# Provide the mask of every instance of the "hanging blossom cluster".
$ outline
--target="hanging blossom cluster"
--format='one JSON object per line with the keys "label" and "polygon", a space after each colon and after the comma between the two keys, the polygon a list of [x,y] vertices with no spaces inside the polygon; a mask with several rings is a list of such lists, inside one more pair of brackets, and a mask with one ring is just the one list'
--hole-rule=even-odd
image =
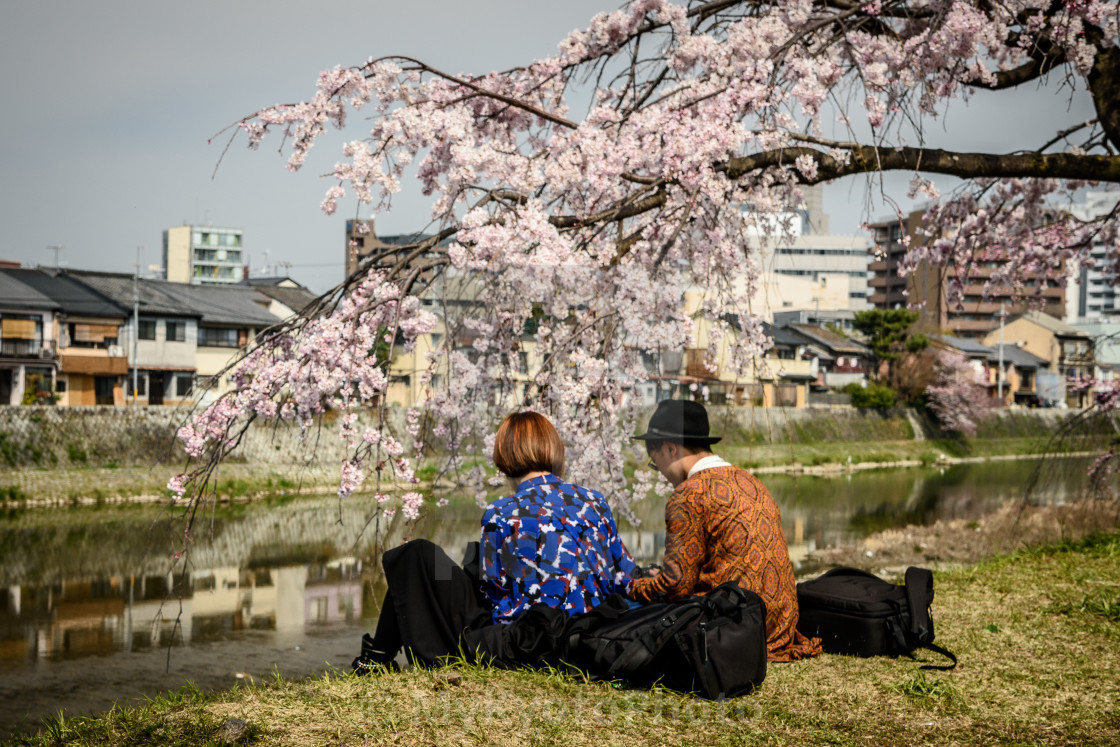
{"label": "hanging blossom cluster", "polygon": [[[344,441],[348,455],[340,466],[339,496],[346,497],[362,485],[371,465],[381,490],[383,470],[392,475],[385,484],[410,485],[417,481],[403,445],[393,436],[374,426],[359,427],[359,413],[384,394],[388,383],[387,368],[395,345],[410,351],[418,337],[427,333],[438,323],[434,314],[422,308],[417,297],[403,295],[399,285],[386,281],[384,274],[371,270],[331,311],[311,320],[297,331],[279,331],[266,335],[231,372],[235,387],[177,431],[187,453],[200,466],[194,471],[174,476],[167,486],[178,500],[193,486],[202,489],[212,467],[236,448],[245,429],[254,418],[295,420],[304,436],[320,414],[330,410],[338,414],[338,437]],[[414,518],[423,499],[412,490],[401,496],[402,511]]]}
{"label": "hanging blossom cluster", "polygon": [[926,390],[926,396],[931,410],[944,430],[967,435],[975,434],[978,423],[990,408],[984,369],[977,366],[964,355],[953,350],[940,350],[935,354],[934,365],[937,379]]}
{"label": "hanging blossom cluster", "polygon": [[1103,269],[1116,284],[1120,258],[1117,221],[1079,221],[1067,209],[1075,200],[1074,191],[1084,186],[1082,182],[1050,179],[1007,179],[996,182],[982,182],[980,195],[967,190],[945,201],[935,201],[926,211],[923,219],[929,241],[910,250],[899,274],[910,274],[924,261],[955,269],[948,286],[948,302],[960,307],[968,284],[980,283],[988,297],[1025,300],[1041,308],[1046,289],[1065,286],[1072,267],[1095,267],[1097,263],[1090,251],[1095,243],[1108,246]]}
{"label": "hanging blossom cluster", "polygon": [[[622,512],[651,488],[646,474],[628,481],[622,467],[638,454],[631,443],[664,360],[707,341],[704,361],[727,377],[751,378],[768,346],[759,311],[762,263],[757,246],[777,244],[805,185],[894,169],[914,174],[923,193],[937,195],[928,173],[971,179],[958,197],[934,205],[926,219],[942,233],[912,254],[908,267],[919,261],[1004,263],[991,282],[1029,295],[1028,274],[1058,278],[1064,262],[1082,258],[1091,234],[1115,242],[1115,216],[1079,226],[1047,211],[1048,197],[1076,189],[1080,179],[1120,182],[1109,117],[1069,130],[1029,159],[930,150],[926,125],[953,99],[1035,82],[1051,68],[1100,87],[1099,63],[1117,48],[1118,6],[1105,0],[1040,1],[882,0],[825,3],[808,0],[673,3],[668,0],[636,0],[600,16],[561,42],[556,54],[510,70],[480,75],[451,74],[405,56],[371,58],[361,66],[324,71],[310,101],[262,110],[238,123],[253,148],[277,131],[289,149],[288,168],[298,171],[326,128],[347,126],[347,112],[361,109],[369,129],[345,145],[321,208],[329,214],[350,197],[376,214],[387,211],[409,175],[432,200],[433,240],[375,251],[366,262],[383,273],[378,281],[339,288],[340,305],[292,334],[272,337],[247,359],[237,393],[217,403],[181,433],[192,454],[227,454],[245,417],[311,417],[328,405],[344,412],[341,435],[355,450],[341,468],[340,493],[356,490],[384,462],[410,477],[401,442],[389,439],[386,425],[364,434],[349,417],[384,391],[384,359],[370,355],[383,328],[399,330],[407,345],[438,325],[441,342],[427,353],[426,368],[417,375],[426,397],[400,438],[414,453],[440,454],[443,467],[485,494],[488,470],[469,466],[466,456],[485,452],[496,420],[514,408],[531,407],[551,416],[569,448],[569,476],[602,490]],[[417,297],[429,300],[438,320],[419,311]],[[398,289],[399,296],[379,301],[381,287]],[[411,515],[420,503],[411,495],[401,508]]]}

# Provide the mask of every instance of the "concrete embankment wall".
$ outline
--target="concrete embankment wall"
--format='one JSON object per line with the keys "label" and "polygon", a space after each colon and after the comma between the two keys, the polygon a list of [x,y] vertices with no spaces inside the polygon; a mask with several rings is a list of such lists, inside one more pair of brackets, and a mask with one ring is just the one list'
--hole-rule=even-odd
{"label": "concrete embankment wall", "polygon": [[[106,406],[78,407],[25,406],[21,407],[0,407],[0,469],[113,466],[120,467],[183,463],[186,454],[175,437],[177,429],[189,420],[190,412],[174,408],[142,408]],[[306,460],[312,448],[316,459],[337,463],[344,452],[333,423],[328,422],[321,430],[313,428],[306,434],[306,444],[301,442],[299,427],[290,422],[273,425],[255,421],[246,433],[233,461],[255,464],[297,464]],[[402,433],[403,413],[392,412],[390,429],[395,433]]]}
{"label": "concrete embankment wall", "polygon": [[[189,413],[175,408],[91,407],[0,407],[0,469],[145,466],[182,464],[186,456],[175,438],[176,429],[188,419]],[[730,410],[712,409],[712,432],[724,434],[724,444],[807,443],[821,441],[894,441],[921,438],[921,431],[933,428],[912,412],[898,410],[885,413],[847,408],[817,409],[741,408]],[[336,465],[345,454],[333,424],[328,422],[321,430],[313,429],[307,434],[307,444],[301,443],[298,427],[286,422],[274,426],[255,422],[246,433],[234,461],[254,465],[305,463],[311,457],[318,463]],[[985,421],[977,437],[992,436],[1039,435],[1055,427],[1068,413],[1055,410],[1012,410],[992,415]],[[392,407],[390,431],[403,436],[403,412]]]}

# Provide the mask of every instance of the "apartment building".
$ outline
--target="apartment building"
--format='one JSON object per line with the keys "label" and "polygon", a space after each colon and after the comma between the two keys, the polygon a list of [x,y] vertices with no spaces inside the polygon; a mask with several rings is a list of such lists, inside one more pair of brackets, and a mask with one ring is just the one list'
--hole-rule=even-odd
{"label": "apartment building", "polygon": [[211,285],[234,284],[242,280],[245,274],[245,265],[243,247],[243,233],[242,229],[192,225],[183,225],[163,231],[163,252],[162,257],[165,279],[171,282],[199,285]]}
{"label": "apartment building", "polygon": [[[936,266],[923,262],[906,277],[899,277],[898,269],[908,249],[906,238],[911,246],[919,246],[933,238],[926,236],[923,208],[902,216],[871,225],[874,259],[869,266],[870,306],[881,309],[913,308],[921,314],[914,329],[925,334],[946,334],[963,338],[979,338],[998,328],[1001,318],[1024,313],[1030,309],[1025,302],[1012,303],[1000,297],[1008,295],[997,287],[985,294],[985,284],[999,268],[1000,263],[994,260],[966,266]],[[1044,284],[1039,293],[1043,304],[1041,312],[1061,318],[1065,307],[1065,289],[1039,277],[1028,282]],[[948,287],[956,281],[963,282],[963,300],[959,303],[949,303]]]}
{"label": "apartment building", "polygon": [[[1069,286],[1067,308],[1065,320],[1070,323],[1086,322],[1100,324],[1111,318],[1120,318],[1120,295],[1110,281],[1110,275],[1116,271],[1113,262],[1108,255],[1116,249],[1108,245],[1098,237],[1090,248],[1091,263],[1081,265],[1073,269],[1073,277],[1077,280]],[[1084,201],[1071,207],[1070,212],[1076,218],[1083,221],[1098,218],[1115,209],[1120,201],[1120,192],[1086,192]]]}

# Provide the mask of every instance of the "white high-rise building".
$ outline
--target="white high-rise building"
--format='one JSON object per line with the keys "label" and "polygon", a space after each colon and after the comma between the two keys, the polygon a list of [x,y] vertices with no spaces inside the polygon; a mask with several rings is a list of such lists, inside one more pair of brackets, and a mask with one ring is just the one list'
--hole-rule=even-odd
{"label": "white high-rise building", "polygon": [[[1120,295],[1115,287],[1109,284],[1106,273],[1111,269],[1111,263],[1107,256],[1110,247],[1098,239],[1091,248],[1091,256],[1095,266],[1081,265],[1071,268],[1072,278],[1067,290],[1066,323],[1103,322],[1107,317],[1120,318]],[[1084,202],[1073,205],[1069,211],[1078,220],[1090,220],[1105,215],[1115,208],[1120,200],[1120,192],[1091,191],[1086,193]]]}
{"label": "white high-rise building", "polygon": [[[805,188],[804,208],[797,211],[799,219],[791,220],[792,241],[763,252],[765,274],[774,276],[780,284],[782,279],[795,277],[806,283],[813,289],[811,303],[806,308],[858,311],[868,309],[868,265],[870,259],[867,236],[842,236],[829,234],[829,220],[822,210],[822,185]],[[845,298],[836,299],[836,289],[843,289]]]}

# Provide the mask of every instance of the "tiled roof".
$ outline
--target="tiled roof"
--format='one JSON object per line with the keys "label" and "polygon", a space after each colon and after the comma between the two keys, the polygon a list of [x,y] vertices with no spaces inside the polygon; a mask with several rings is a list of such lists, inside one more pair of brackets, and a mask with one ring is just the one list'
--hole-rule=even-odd
{"label": "tiled roof", "polygon": [[276,285],[258,285],[254,282],[251,286],[261,293],[283,304],[294,311],[300,311],[319,296],[305,287],[288,287]]}
{"label": "tiled roof", "polygon": [[74,316],[104,317],[122,319],[130,313],[130,309],[118,304],[84,284],[71,277],[37,269],[15,269],[3,271],[57,303],[63,313]]}
{"label": "tiled roof", "polygon": [[[255,287],[243,285],[196,285],[141,278],[138,283],[140,310],[143,315],[176,316],[198,318],[203,323],[266,327],[279,322],[278,318],[267,311],[269,299]],[[135,292],[133,275],[84,271],[71,271],[69,274],[120,304],[131,308]]]}
{"label": "tiled roof", "polygon": [[998,363],[1000,356],[1000,350],[1002,346],[1002,356],[1005,363],[1009,363],[1018,368],[1030,369],[1047,368],[1050,362],[1015,345],[1005,344],[993,346],[988,361]]}
{"label": "tiled roof", "polygon": [[263,286],[278,286],[288,282],[294,284],[287,287],[305,287],[288,276],[257,276],[243,279],[236,284],[240,285]]}
{"label": "tiled roof", "polygon": [[207,285],[192,285],[159,281],[149,281],[160,283],[162,292],[178,298],[199,312],[203,323],[247,325],[258,327],[268,327],[280,321],[277,317],[267,311],[268,297],[259,292],[257,288],[250,286],[229,285],[225,286]]}
{"label": "tiled roof", "polygon": [[978,357],[983,356],[987,356],[993,354],[995,348],[985,345],[974,339],[962,338],[949,335],[937,335],[932,337],[933,341],[938,341],[967,355]]}
{"label": "tiled roof", "polygon": [[829,349],[834,353],[849,355],[865,355],[869,353],[867,346],[857,341],[843,336],[825,327],[814,325],[790,323],[788,327],[797,333],[820,345]]}
{"label": "tiled roof", "polygon": [[8,274],[9,270],[0,268],[0,306],[11,308],[34,310],[58,310],[60,305],[43,294]]}
{"label": "tiled roof", "polygon": [[164,281],[141,278],[134,287],[134,277],[129,274],[71,270],[65,273],[85,284],[119,304],[131,308],[138,290],[140,312],[145,315],[199,318],[201,314],[196,308],[179,297],[166,292],[165,286],[180,285]]}
{"label": "tiled roof", "polygon": [[805,344],[805,340],[801,336],[797,335],[786,326],[775,326],[768,323],[763,323],[763,331],[773,339],[775,346],[795,347],[800,346]]}

